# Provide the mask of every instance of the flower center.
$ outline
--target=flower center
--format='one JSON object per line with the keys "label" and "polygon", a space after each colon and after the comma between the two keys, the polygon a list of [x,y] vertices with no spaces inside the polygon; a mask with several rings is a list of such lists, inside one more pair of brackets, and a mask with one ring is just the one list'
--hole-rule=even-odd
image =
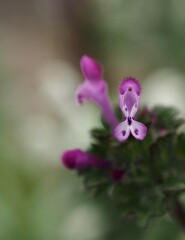
{"label": "flower center", "polygon": [[128,125],[130,126],[132,122],[131,117],[128,117]]}

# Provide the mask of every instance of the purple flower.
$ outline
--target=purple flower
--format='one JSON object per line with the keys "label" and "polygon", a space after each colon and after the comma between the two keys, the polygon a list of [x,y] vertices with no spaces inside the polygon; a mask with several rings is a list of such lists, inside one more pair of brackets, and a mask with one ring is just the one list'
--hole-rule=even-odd
{"label": "purple flower", "polygon": [[134,137],[139,140],[143,140],[145,137],[147,133],[147,129],[145,125],[144,124],[134,120],[134,118],[138,109],[139,105],[141,91],[141,87],[138,81],[131,77],[128,77],[121,82],[119,89],[120,94],[119,97],[119,103],[121,110],[123,113],[125,117],[125,121],[124,121],[117,125],[115,129],[114,130],[114,134],[116,138],[120,141],[124,141],[129,137],[130,133],[131,132]]}
{"label": "purple flower", "polygon": [[107,161],[99,158],[95,156],[85,152],[80,149],[72,149],[74,150],[69,150],[64,152],[61,157],[61,161],[66,168],[70,169],[74,169],[78,170],[83,169],[89,167],[95,167],[103,169],[109,169],[110,167],[110,162]]}
{"label": "purple flower", "polygon": [[81,59],[80,63],[82,72],[85,78],[85,80],[78,88],[76,92],[76,97],[77,101],[79,104],[83,104],[85,100],[89,100],[95,102],[101,109],[103,115],[105,119],[111,127],[115,127],[118,123],[114,112],[109,100],[107,90],[108,88],[106,83],[104,79],[103,78],[103,71],[100,65],[93,59],[86,55],[84,55]]}

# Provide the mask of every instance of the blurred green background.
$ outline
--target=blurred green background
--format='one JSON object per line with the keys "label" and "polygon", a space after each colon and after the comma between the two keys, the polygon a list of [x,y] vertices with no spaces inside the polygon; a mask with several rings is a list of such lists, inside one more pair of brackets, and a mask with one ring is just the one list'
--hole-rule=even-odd
{"label": "blurred green background", "polygon": [[117,87],[120,80],[126,76],[135,76],[141,81],[143,88],[142,103],[151,106],[155,104],[165,104],[177,106],[183,116],[185,113],[184,101],[185,79],[185,12],[185,0],[179,0],[68,0],[23,0],[19,1],[7,0],[0,0],[0,7],[0,135],[1,152],[0,159],[0,239],[5,240],[110,240],[152,240],[156,239],[183,240],[185,236],[179,227],[166,217],[152,220],[147,229],[138,228],[132,223],[126,223],[117,218],[117,212],[108,200],[94,198],[84,191],[81,181],[75,173],[65,170],[61,165],[59,159],[61,152],[67,149],[78,147],[85,149],[88,145],[90,140],[88,131],[92,127],[99,125],[99,110],[92,104],[88,103],[82,108],[77,107],[74,100],[74,92],[79,83],[83,80],[79,66],[79,59],[83,54],[87,54],[98,60],[104,66],[105,78],[109,83],[110,95],[114,103],[118,103]]}

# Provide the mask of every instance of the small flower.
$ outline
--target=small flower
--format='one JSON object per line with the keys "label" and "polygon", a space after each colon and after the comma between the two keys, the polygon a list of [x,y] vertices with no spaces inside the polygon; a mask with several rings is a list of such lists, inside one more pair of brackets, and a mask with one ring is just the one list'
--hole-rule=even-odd
{"label": "small flower", "polygon": [[107,85],[104,79],[103,78],[103,71],[100,65],[93,59],[88,56],[84,55],[81,59],[80,63],[82,72],[85,78],[85,80],[78,88],[76,92],[76,97],[77,101],[79,104],[83,104],[85,100],[89,100],[95,102],[101,109],[103,115],[105,119],[109,124],[110,126],[115,127],[118,123],[114,112],[109,100],[107,90]]}
{"label": "small flower", "polygon": [[145,137],[147,133],[147,129],[145,125],[144,124],[134,120],[134,118],[138,109],[139,105],[140,96],[141,92],[141,88],[139,82],[133,78],[129,77],[128,77],[121,82],[119,89],[120,94],[119,97],[119,103],[121,110],[123,113],[126,119],[122,123],[118,124],[114,130],[114,134],[116,138],[120,141],[124,141],[129,137],[130,133],[131,132],[134,137],[139,140],[143,140]]}
{"label": "small flower", "polygon": [[69,150],[64,152],[61,157],[61,161],[66,168],[70,169],[74,169],[78,170],[83,169],[89,167],[95,167],[103,169],[109,169],[110,167],[110,162],[101,159],[95,156],[85,152],[83,150],[79,149],[72,149],[74,150]]}
{"label": "small flower", "polygon": [[124,178],[125,174],[125,170],[116,168],[117,169],[112,170],[111,173],[111,177],[113,181],[113,182],[118,183],[119,182]]}
{"label": "small flower", "polygon": [[165,128],[160,128],[159,131],[159,135],[160,137],[164,137],[168,135],[169,131]]}

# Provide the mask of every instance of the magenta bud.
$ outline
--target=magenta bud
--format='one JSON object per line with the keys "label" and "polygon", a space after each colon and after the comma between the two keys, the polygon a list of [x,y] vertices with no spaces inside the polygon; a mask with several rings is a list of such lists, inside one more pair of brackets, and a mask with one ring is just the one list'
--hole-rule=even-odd
{"label": "magenta bud", "polygon": [[64,166],[69,169],[81,169],[87,167],[90,163],[91,165],[91,159],[88,158],[86,154],[86,153],[79,149],[72,149],[74,150],[69,150],[64,152],[61,157],[61,160]]}
{"label": "magenta bud", "polygon": [[116,183],[121,181],[125,175],[125,170],[121,169],[114,169],[114,171],[113,169],[111,173],[111,177],[114,183],[115,181]]}
{"label": "magenta bud", "polygon": [[93,59],[86,55],[84,55],[81,59],[80,63],[82,72],[83,72],[85,78],[91,81],[98,80],[100,80],[102,77],[102,69],[100,65]]}
{"label": "magenta bud", "polygon": [[80,149],[72,149],[74,150],[69,150],[64,152],[61,157],[61,161],[64,166],[69,169],[74,169],[78,170],[83,169],[89,167],[94,167],[102,169],[109,169],[111,165],[110,162],[99,158],[95,156],[85,152]]}

